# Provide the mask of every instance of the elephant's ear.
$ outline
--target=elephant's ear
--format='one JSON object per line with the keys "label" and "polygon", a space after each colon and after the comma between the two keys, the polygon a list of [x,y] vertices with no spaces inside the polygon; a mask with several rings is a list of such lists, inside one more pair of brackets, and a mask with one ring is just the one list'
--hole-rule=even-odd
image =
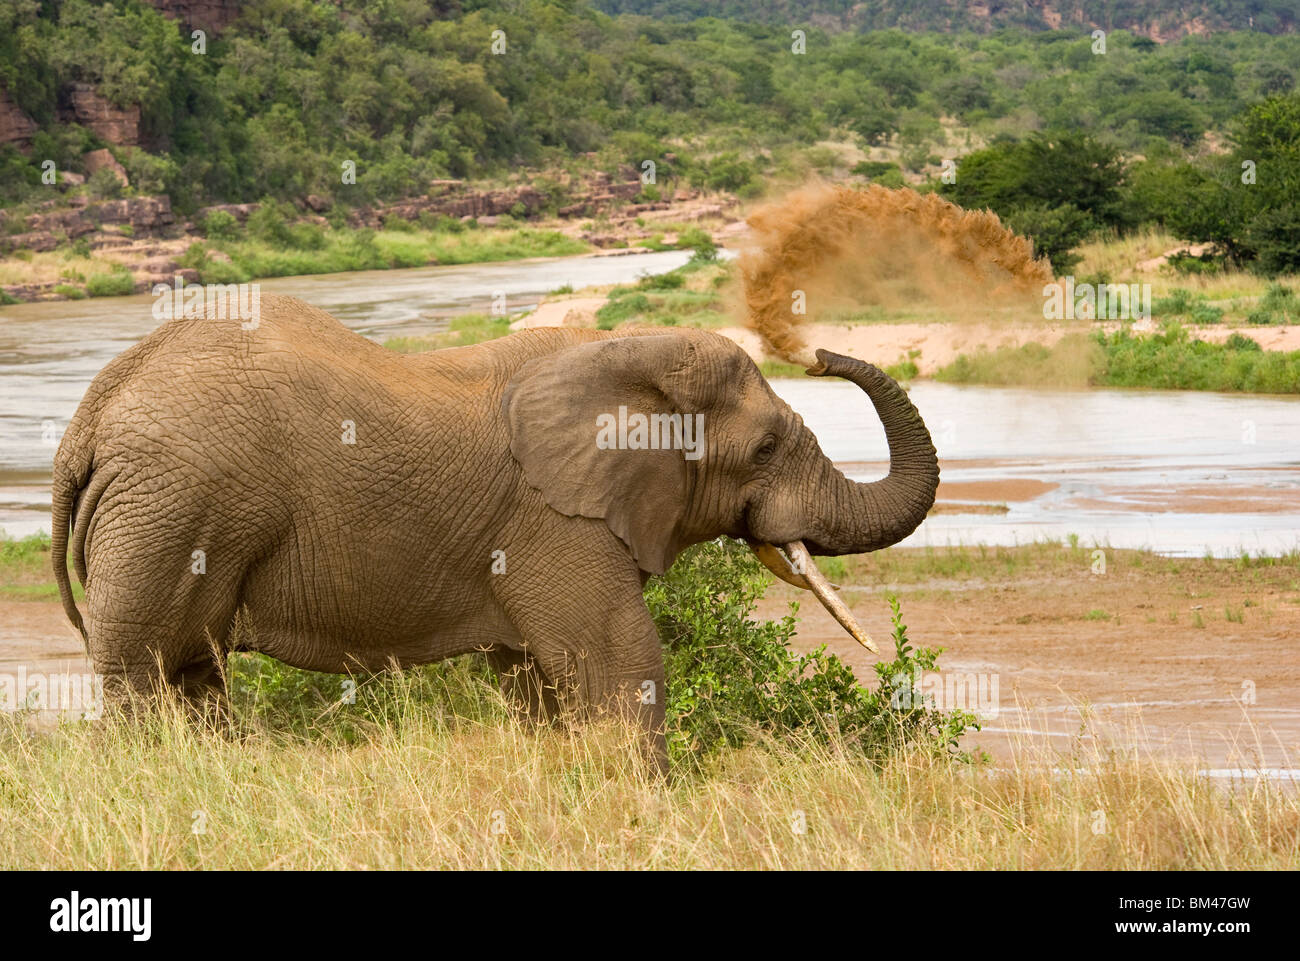
{"label": "elephant's ear", "polygon": [[[588,342],[531,361],[522,367],[503,393],[503,410],[510,432],[512,453],[522,467],[526,482],[542,493],[549,506],[565,515],[602,519],[629,548],[641,570],[662,574],[676,556],[678,528],[686,512],[690,471],[683,449],[621,449],[616,445],[621,407],[629,421],[634,414],[696,414],[681,407],[683,375],[693,360],[694,346],[682,335],[648,335]],[[703,436],[688,435],[702,446]]]}

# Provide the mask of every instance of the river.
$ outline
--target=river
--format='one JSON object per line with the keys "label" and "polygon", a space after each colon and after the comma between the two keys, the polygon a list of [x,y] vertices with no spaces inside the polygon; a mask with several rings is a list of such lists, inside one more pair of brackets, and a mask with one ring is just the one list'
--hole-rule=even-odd
{"label": "river", "polygon": [[[1300,398],[1157,391],[1007,389],[917,382],[910,394],[931,428],[943,462],[944,504],[906,543],[915,545],[961,543],[1010,544],[1075,535],[1085,545],[1149,548],[1172,555],[1274,553],[1300,548]],[[49,529],[50,465],[59,434],[97,370],[156,326],[148,295],[134,297],[17,305],[0,308],[0,527],[13,536]],[[630,282],[643,274],[665,272],[685,262],[689,251],[619,256],[596,256],[273,279],[260,282],[264,292],[301,296],[372,339],[437,332],[455,312],[487,309],[503,293],[512,312],[527,309],[557,287]],[[879,476],[886,453],[883,432],[857,389],[843,381],[774,380],[774,387],[805,419],[829,455],[859,480]]]}

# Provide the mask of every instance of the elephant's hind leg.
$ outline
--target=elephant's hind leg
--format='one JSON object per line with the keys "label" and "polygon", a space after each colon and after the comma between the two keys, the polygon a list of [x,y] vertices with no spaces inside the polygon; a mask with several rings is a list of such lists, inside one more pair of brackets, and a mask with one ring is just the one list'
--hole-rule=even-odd
{"label": "elephant's hind leg", "polygon": [[179,585],[174,572],[161,573],[156,566],[132,558],[116,567],[93,571],[87,587],[88,644],[94,669],[103,679],[106,707],[135,709],[166,694],[179,697],[190,715],[207,719],[221,718],[229,709],[223,672],[238,595],[238,573],[197,575],[184,568]]}
{"label": "elephant's hind leg", "polygon": [[191,663],[177,671],[170,683],[180,697],[193,718],[216,728],[228,726],[232,717],[227,689],[227,662],[225,653],[213,650],[210,656]]}

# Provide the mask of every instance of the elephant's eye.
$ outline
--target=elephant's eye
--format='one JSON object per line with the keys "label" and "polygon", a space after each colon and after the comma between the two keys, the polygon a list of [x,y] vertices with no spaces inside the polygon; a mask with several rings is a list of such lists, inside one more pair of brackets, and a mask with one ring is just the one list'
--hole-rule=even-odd
{"label": "elephant's eye", "polygon": [[759,464],[765,464],[769,462],[775,454],[777,449],[777,442],[775,437],[767,436],[755,451],[754,456],[754,461]]}

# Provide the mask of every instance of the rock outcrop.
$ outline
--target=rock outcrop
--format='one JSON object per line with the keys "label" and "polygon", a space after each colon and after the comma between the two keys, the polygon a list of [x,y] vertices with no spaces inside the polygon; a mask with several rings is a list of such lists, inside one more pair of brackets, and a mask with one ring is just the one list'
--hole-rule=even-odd
{"label": "rock outcrop", "polygon": [[61,118],[66,122],[76,122],[89,129],[103,140],[116,146],[139,146],[140,109],[137,104],[120,109],[98,93],[93,85],[84,83],[75,83],[68,89],[68,107],[61,112]]}
{"label": "rock outcrop", "polygon": [[175,222],[168,195],[136,197],[59,209],[43,210],[25,217],[24,232],[0,237],[0,249],[27,249],[37,251],[51,250],[64,238],[71,240],[101,232],[104,227],[129,227],[132,237],[154,237],[163,235]]}
{"label": "rock outcrop", "polygon": [[117,161],[108,149],[104,148],[88,152],[82,158],[88,174],[92,176],[101,169],[108,169],[114,174],[123,187],[129,186],[129,181],[125,170]]}
{"label": "rock outcrop", "polygon": [[184,23],[187,27],[201,29],[211,34],[218,33],[238,16],[240,11],[240,0],[150,0],[151,4],[166,16]]}
{"label": "rock outcrop", "polygon": [[13,144],[24,151],[30,148],[32,137],[38,128],[34,122],[13,101],[6,89],[0,87],[0,145]]}

